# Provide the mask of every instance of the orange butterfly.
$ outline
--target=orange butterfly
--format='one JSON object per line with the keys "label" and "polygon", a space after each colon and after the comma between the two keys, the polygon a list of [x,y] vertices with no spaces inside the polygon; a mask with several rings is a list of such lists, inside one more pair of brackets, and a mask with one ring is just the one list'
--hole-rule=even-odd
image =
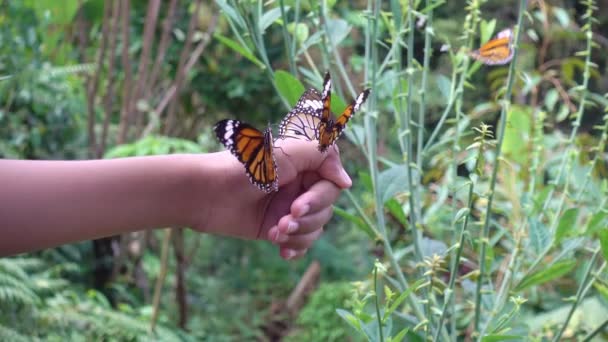
{"label": "orange butterfly", "polygon": [[236,120],[221,120],[215,125],[214,130],[219,141],[244,165],[246,173],[249,176],[250,182],[266,193],[269,193],[278,191],[278,182],[277,167],[273,151],[273,141],[271,129],[267,128],[265,131],[261,131],[246,123]]}
{"label": "orange butterfly", "polygon": [[507,28],[499,32],[494,39],[492,39],[484,44],[477,50],[470,53],[471,57],[480,62],[489,65],[501,65],[509,63],[512,59],[513,55],[512,42],[513,33],[511,29]]}
{"label": "orange butterfly", "polygon": [[372,89],[366,89],[358,95],[356,99],[351,104],[346,107],[340,116],[336,119],[333,118],[330,108],[331,102],[331,81],[330,74],[326,73],[324,80],[323,90],[321,96],[323,107],[321,111],[321,115],[317,130],[319,143],[318,150],[325,153],[330,145],[335,144],[336,140],[340,137],[346,127],[348,121],[363,104],[366,100],[371,90]]}

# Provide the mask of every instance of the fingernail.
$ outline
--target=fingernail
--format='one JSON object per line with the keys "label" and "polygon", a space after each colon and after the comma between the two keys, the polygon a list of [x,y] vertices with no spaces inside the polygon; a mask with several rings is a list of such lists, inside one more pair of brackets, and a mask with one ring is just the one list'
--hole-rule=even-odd
{"label": "fingernail", "polygon": [[350,185],[351,183],[352,185],[352,181],[350,177],[346,171],[346,170],[342,168],[341,171],[341,175],[345,183]]}
{"label": "fingernail", "polygon": [[279,243],[283,243],[287,241],[289,237],[286,235],[277,234],[275,241]]}
{"label": "fingernail", "polygon": [[288,260],[292,259],[296,254],[296,252],[295,251],[291,249],[286,249],[283,254],[285,259]]}
{"label": "fingernail", "polygon": [[302,209],[299,216],[297,217],[301,217],[305,215],[309,212],[310,208],[310,205],[306,204],[302,206]]}
{"label": "fingernail", "polygon": [[296,231],[298,229],[299,225],[297,222],[292,220],[288,224],[288,228],[287,226],[288,233],[292,233]]}
{"label": "fingernail", "polygon": [[276,226],[272,228],[271,229],[269,232],[269,238],[272,243],[276,243],[278,242],[279,234],[279,230],[277,226]]}

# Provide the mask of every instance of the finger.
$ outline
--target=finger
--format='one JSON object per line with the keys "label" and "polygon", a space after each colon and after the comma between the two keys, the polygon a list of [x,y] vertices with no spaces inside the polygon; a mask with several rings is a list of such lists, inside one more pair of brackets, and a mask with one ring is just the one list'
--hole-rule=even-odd
{"label": "finger", "polygon": [[340,194],[341,189],[329,180],[320,180],[314,184],[305,192],[293,201],[290,210],[291,214],[295,219],[321,210],[332,205],[336,201]]}
{"label": "finger", "polygon": [[[306,234],[316,230],[327,223],[331,218],[333,214],[333,208],[330,206],[319,211],[297,218],[290,215],[286,215],[279,221],[277,229],[277,234],[282,235],[297,235]],[[279,237],[277,237],[278,242]]]}
{"label": "finger", "polygon": [[350,177],[344,168],[342,164],[340,159],[339,150],[336,144],[336,148],[330,148],[327,158],[323,162],[320,166],[317,171],[320,176],[333,182],[338,186],[343,189],[350,188],[352,185],[352,181]]}
{"label": "finger", "polygon": [[300,258],[306,254],[307,250],[308,249],[300,250],[295,250],[287,248],[281,248],[280,253],[281,257],[282,257],[287,260],[291,260]]}
{"label": "finger", "polygon": [[279,244],[281,248],[287,248],[297,250],[307,249],[307,248],[311,247],[314,242],[320,237],[323,232],[323,228],[319,226],[319,228],[313,231],[306,234],[294,235],[288,235],[287,241]]}
{"label": "finger", "polygon": [[280,157],[277,160],[278,168],[287,172],[291,172],[298,173],[304,171],[318,171],[321,176],[333,182],[341,188],[347,188],[352,185],[352,181],[348,175],[344,170],[340,160],[338,148],[331,148],[325,153],[318,152],[318,142],[314,141],[304,141],[296,139],[278,139],[275,144],[279,152]]}

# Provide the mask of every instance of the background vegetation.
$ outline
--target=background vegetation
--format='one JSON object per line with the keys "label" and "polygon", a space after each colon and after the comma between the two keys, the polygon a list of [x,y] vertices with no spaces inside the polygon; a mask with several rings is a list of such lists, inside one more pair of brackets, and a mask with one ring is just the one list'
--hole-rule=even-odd
{"label": "background vegetation", "polygon": [[[301,262],[284,262],[272,245],[202,235],[177,227],[91,241],[0,259],[0,340],[277,340],[306,341],[543,340],[608,340],[608,227],[606,143],[608,136],[606,57],[608,20],[605,1],[486,1],[396,0],[388,1],[228,0],[204,1],[116,0],[0,1],[0,155],[4,158],[47,159],[107,158],[180,152],[199,153],[219,149],[209,129],[219,118],[239,118],[259,125],[278,122],[306,87],[320,88],[324,71],[330,70],[335,86],[335,112],[366,86],[374,90],[364,110],[356,116],[340,143],[344,162],[355,184],[341,199],[327,233]],[[504,27],[514,27],[515,56],[509,65],[489,67],[473,62],[466,54]]]}

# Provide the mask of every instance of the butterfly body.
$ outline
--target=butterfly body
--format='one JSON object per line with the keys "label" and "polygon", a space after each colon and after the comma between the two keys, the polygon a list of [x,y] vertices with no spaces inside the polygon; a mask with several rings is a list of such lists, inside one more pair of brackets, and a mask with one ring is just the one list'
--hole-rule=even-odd
{"label": "butterfly body", "polygon": [[220,121],[215,125],[214,130],[219,141],[244,165],[246,173],[253,184],[263,191],[269,193],[278,191],[278,186],[277,167],[273,152],[273,143],[272,132],[269,126],[265,131],[261,131],[246,123],[236,120],[227,120]]}
{"label": "butterfly body", "polygon": [[477,50],[470,53],[471,57],[487,65],[501,65],[509,63],[512,59],[513,55],[512,40],[512,30],[509,28],[498,33],[494,39],[492,39],[484,44]]}
{"label": "butterfly body", "polygon": [[371,90],[367,89],[360,93],[354,101],[348,106],[345,109],[340,116],[334,119],[330,109],[331,105],[331,81],[329,73],[326,73],[324,81],[323,90],[321,98],[323,106],[320,122],[318,127],[319,135],[319,144],[318,148],[320,152],[326,152],[329,147],[336,142],[343,132],[347,123],[354,114],[366,100]]}

